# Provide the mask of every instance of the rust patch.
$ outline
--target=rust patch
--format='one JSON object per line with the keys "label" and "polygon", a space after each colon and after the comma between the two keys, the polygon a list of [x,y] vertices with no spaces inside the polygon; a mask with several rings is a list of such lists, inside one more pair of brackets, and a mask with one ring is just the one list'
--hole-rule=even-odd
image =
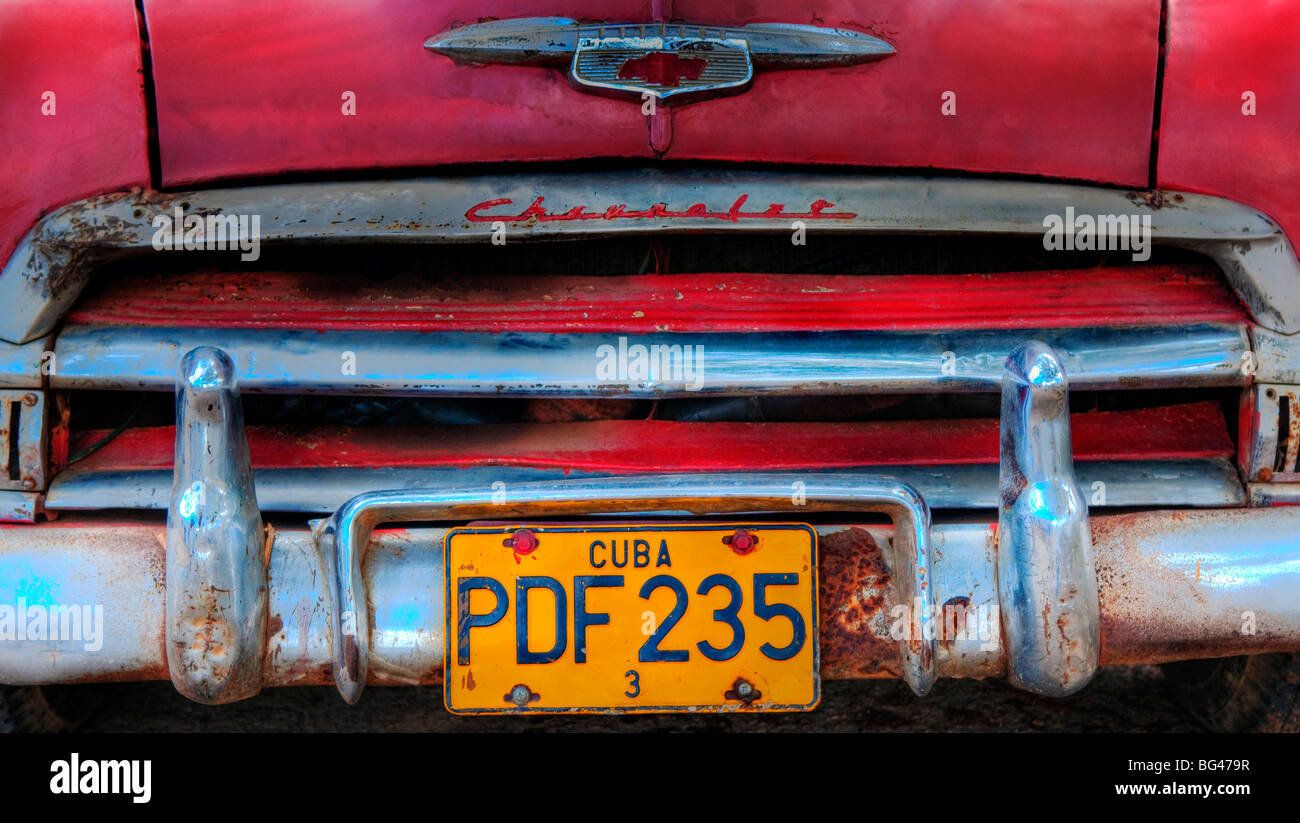
{"label": "rust patch", "polygon": [[275,538],[276,532],[273,526],[268,523],[265,527],[264,558],[263,557],[264,568],[269,568],[271,556]]}
{"label": "rust patch", "polygon": [[946,600],[941,609],[942,622],[938,642],[945,645],[951,644],[954,639],[966,636],[968,619],[969,621],[970,600],[969,596],[955,596]]}
{"label": "rust patch", "polygon": [[634,414],[640,401],[635,399],[589,398],[554,399],[546,398],[529,401],[525,407],[524,418],[525,422],[540,422],[549,423],[587,421],[628,418]]}
{"label": "rust patch", "polygon": [[866,529],[854,527],[822,535],[819,542],[820,559],[820,618],[821,670],[824,677],[834,679],[901,676],[900,644],[889,636],[891,599],[890,575],[879,545]]}
{"label": "rust patch", "polygon": [[[1160,210],[1167,204],[1167,200],[1163,191],[1156,189],[1157,190],[1139,191],[1132,191],[1127,193],[1127,198],[1136,204],[1144,205],[1153,210]],[[1181,197],[1176,198],[1181,202]]]}
{"label": "rust patch", "polygon": [[358,677],[359,671],[359,650],[354,636],[349,635],[345,637],[344,650],[344,668],[348,675],[354,680]]}

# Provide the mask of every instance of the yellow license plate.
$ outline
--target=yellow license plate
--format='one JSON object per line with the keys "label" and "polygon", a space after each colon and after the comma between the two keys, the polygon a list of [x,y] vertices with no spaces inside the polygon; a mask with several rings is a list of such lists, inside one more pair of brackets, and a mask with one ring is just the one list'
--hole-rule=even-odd
{"label": "yellow license plate", "polygon": [[802,711],[814,709],[820,697],[815,530],[805,524],[641,524],[465,527],[449,531],[444,547],[447,588],[445,699],[447,710],[457,714],[593,712]]}

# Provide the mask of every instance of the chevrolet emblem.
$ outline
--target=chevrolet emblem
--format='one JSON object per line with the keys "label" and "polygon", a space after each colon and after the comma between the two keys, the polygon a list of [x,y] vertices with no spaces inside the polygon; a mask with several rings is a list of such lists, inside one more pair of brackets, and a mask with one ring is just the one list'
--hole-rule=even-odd
{"label": "chevrolet emblem", "polygon": [[757,23],[738,28],[674,23],[619,24],[580,23],[569,18],[526,18],[488,22],[456,28],[429,39],[424,47],[462,64],[507,64],[566,68],[571,82],[580,91],[636,99],[652,97],[665,102],[683,102],[743,91],[750,87],[756,69],[785,69],[851,65],[881,59],[894,53],[894,47],[879,39],[856,31],[792,24]]}

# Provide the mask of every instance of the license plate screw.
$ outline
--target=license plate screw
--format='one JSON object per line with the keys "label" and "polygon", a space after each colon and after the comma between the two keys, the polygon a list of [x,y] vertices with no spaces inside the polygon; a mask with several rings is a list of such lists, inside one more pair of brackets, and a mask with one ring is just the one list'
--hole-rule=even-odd
{"label": "license plate screw", "polygon": [[734,683],[731,689],[724,693],[724,697],[728,699],[739,700],[747,706],[762,696],[762,693],[757,690],[753,685],[743,678],[738,678]]}
{"label": "license plate screw", "polygon": [[745,529],[738,529],[734,534],[725,536],[721,539],[723,543],[730,546],[738,554],[743,555],[752,551],[756,548],[758,541],[758,536]]}
{"label": "license plate screw", "polygon": [[509,537],[503,540],[503,545],[511,548],[518,555],[525,555],[530,553],[538,547],[539,541],[536,535],[531,531],[527,529],[519,529]]}
{"label": "license plate screw", "polygon": [[523,707],[540,699],[540,695],[533,692],[529,686],[522,684],[518,684],[511,689],[510,693],[505,696],[506,700],[520,707]]}

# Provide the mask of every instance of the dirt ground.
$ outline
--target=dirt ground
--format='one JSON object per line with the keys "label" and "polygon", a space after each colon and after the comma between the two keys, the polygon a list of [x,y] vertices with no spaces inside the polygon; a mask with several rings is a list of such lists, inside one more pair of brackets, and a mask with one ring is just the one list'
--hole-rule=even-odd
{"label": "dirt ground", "polygon": [[270,689],[252,700],[221,707],[201,706],[180,697],[169,683],[106,685],[103,705],[84,729],[91,732],[165,731],[261,731],[265,732],[330,731],[369,732],[412,731],[515,732],[522,731],[637,732],[652,731],[757,732],[972,731],[1061,732],[1090,731],[1185,732],[1202,730],[1171,694],[1159,667],[1105,668],[1084,692],[1066,700],[1048,700],[1018,691],[999,681],[940,680],[929,697],[917,699],[903,683],[894,681],[826,681],[821,705],[813,713],[758,716],[656,716],[533,718],[480,718],[451,716],[443,708],[440,688],[368,688],[357,706],[346,706],[333,688]]}

